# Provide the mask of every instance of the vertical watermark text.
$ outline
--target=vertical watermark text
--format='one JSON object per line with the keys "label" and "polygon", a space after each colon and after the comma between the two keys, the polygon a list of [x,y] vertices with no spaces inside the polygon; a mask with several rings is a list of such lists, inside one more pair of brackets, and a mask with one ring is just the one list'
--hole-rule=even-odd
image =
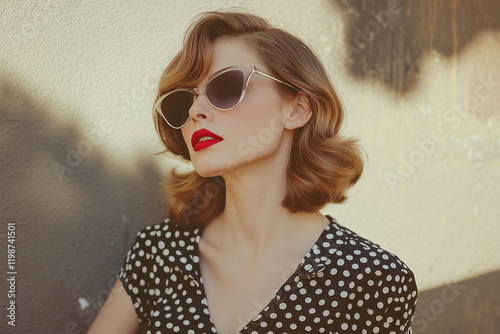
{"label": "vertical watermark text", "polygon": [[7,225],[7,275],[8,288],[7,295],[8,300],[7,315],[7,321],[8,325],[12,326],[16,326],[16,277],[17,273],[16,260],[16,222],[9,222]]}

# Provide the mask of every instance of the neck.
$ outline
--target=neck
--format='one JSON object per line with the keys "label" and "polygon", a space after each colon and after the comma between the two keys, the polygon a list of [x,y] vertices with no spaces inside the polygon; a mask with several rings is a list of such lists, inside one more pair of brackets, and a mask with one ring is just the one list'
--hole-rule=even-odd
{"label": "neck", "polygon": [[223,175],[226,186],[225,210],[212,222],[218,246],[235,252],[240,252],[242,256],[254,262],[266,257],[266,254],[273,253],[285,254],[290,251],[292,246],[300,237],[298,232],[300,223],[307,219],[306,216],[322,216],[319,212],[311,213],[290,213],[288,209],[280,205],[286,194],[286,170],[287,162],[281,157],[287,157],[287,152],[281,152],[245,165],[234,172]]}

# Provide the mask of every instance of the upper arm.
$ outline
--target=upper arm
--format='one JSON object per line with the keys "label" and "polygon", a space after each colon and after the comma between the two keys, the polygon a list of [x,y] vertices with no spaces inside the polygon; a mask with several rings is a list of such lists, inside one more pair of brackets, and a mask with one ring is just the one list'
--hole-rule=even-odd
{"label": "upper arm", "polygon": [[120,280],[118,278],[105,303],[99,312],[87,333],[88,334],[136,334],[140,328],[141,325],[136,314],[135,308],[130,297],[129,297]]}

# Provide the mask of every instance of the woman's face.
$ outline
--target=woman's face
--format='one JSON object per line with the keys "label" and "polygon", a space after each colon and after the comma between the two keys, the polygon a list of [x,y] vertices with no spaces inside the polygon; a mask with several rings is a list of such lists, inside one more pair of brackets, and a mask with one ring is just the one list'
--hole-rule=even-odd
{"label": "woman's face", "polygon": [[[201,176],[206,177],[219,175],[224,176],[251,165],[265,167],[279,149],[284,145],[283,137],[284,127],[280,115],[287,105],[275,88],[274,81],[261,75],[254,73],[251,77],[244,97],[240,104],[232,110],[223,111],[213,108],[202,95],[198,96],[190,109],[191,120],[181,130],[184,140],[189,150],[191,161],[195,169]],[[216,72],[227,67],[245,64],[254,64],[258,69],[269,72],[252,52],[235,38],[225,37],[213,41],[213,56],[208,75],[200,82],[204,84],[209,77]],[[207,145],[199,145],[195,150],[192,144],[192,137],[194,132],[204,128],[223,139],[209,147],[199,148]]]}

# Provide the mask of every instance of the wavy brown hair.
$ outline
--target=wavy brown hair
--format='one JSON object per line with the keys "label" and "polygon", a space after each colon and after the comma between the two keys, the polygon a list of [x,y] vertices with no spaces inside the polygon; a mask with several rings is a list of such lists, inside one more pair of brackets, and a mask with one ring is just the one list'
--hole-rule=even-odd
{"label": "wavy brown hair", "polygon": [[[320,61],[304,42],[287,32],[273,27],[265,20],[252,14],[233,12],[207,12],[201,14],[187,31],[182,49],[169,64],[161,76],[157,98],[169,91],[183,87],[193,87],[199,85],[201,79],[208,73],[211,62],[211,47],[216,38],[224,36],[236,37],[252,50],[274,76],[296,87],[309,96],[312,112],[311,118],[304,126],[294,130],[289,160],[286,171],[287,192],[281,204],[292,213],[303,211],[310,212],[318,210],[328,203],[340,203],[346,200],[346,190],[357,182],[362,174],[363,164],[357,139],[341,137],[339,133],[344,117],[342,105]],[[222,212],[225,206],[225,183],[221,176],[203,178],[194,171],[187,173],[179,173],[174,168],[164,183],[168,198],[170,218],[180,224],[199,226],[203,226]],[[167,125],[158,113],[154,112],[155,127],[167,151],[190,162],[189,152],[180,130],[176,130]],[[277,88],[284,94],[290,94],[290,88],[284,85],[276,84]]]}

